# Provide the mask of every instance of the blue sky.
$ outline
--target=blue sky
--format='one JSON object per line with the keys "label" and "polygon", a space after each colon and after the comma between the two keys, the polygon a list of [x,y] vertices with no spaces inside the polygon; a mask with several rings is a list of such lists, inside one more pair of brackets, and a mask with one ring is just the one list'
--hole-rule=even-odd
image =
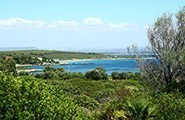
{"label": "blue sky", "polygon": [[153,24],[156,19],[164,13],[175,13],[181,8],[185,5],[185,0],[117,0],[0,0],[0,47],[15,47],[34,46],[39,48],[50,49],[73,50],[91,49],[124,48],[133,44],[143,47],[147,45],[146,26]]}

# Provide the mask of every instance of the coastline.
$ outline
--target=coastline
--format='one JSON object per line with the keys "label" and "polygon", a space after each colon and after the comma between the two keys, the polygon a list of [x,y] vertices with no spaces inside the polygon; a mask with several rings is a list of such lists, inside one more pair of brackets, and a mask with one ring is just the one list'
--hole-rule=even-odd
{"label": "coastline", "polygon": [[[102,66],[99,64],[99,60],[101,64],[103,62],[108,63],[106,62],[111,63],[115,61],[116,61],[116,64],[124,62],[128,62],[132,59],[134,58],[104,58],[102,59],[81,59],[65,60],[58,60],[59,63],[57,64],[49,64],[49,66],[51,66],[58,67],[58,66],[62,67],[66,69],[70,69],[69,68],[70,65],[74,67],[74,64],[77,69],[79,66],[82,67],[82,71],[83,71],[83,67],[85,71],[86,70],[86,66],[81,66],[82,65],[87,65],[94,66],[95,68],[94,63],[98,65],[98,66]],[[17,72],[26,72],[30,73],[35,72],[39,72],[43,70],[45,66],[46,66],[48,65],[43,65],[29,64],[25,64],[23,65],[16,65],[18,66],[22,66],[21,68],[17,67]],[[130,70],[131,69],[125,68],[124,67],[124,71]],[[114,72],[115,71],[118,71],[116,70],[115,69],[114,67]],[[134,63],[130,63],[128,64],[132,64]],[[113,71],[113,70],[109,70],[109,71]],[[117,67],[116,68],[118,67],[120,66],[115,66]],[[81,70],[79,70],[80,71],[81,73]],[[119,65],[121,66],[123,65]],[[81,68],[78,68],[80,69],[81,69]],[[93,69],[92,67],[91,69]],[[134,67],[133,69],[135,69]],[[84,61],[86,62],[83,62]]]}
{"label": "coastline", "polygon": [[64,65],[68,64],[72,62],[78,62],[85,61],[89,61],[102,60],[120,60],[131,59],[133,58],[102,58],[100,59],[80,59],[66,60],[58,60],[59,64]]}
{"label": "coastline", "polygon": [[[88,61],[103,60],[124,60],[128,59],[129,60],[134,58],[102,58],[100,59],[77,59],[67,60],[63,60],[55,59],[56,62],[60,62],[58,64],[54,63],[55,64],[52,63],[44,64],[41,66],[46,66],[50,65],[48,66],[53,65],[67,65],[74,62]],[[33,66],[36,64],[16,64],[16,67],[26,67]],[[156,59],[152,57],[148,58],[139,58],[142,59]]]}
{"label": "coastline", "polygon": [[[45,64],[40,66],[46,66],[50,65],[48,66],[57,65],[66,65],[76,62],[88,61],[103,60],[116,60],[131,59],[129,58],[104,58],[100,59],[79,59],[67,60],[63,60],[55,59],[56,62],[59,62],[59,64]],[[18,74],[20,72],[33,72],[42,71],[38,69],[33,69],[27,68],[25,67],[35,66],[35,64],[16,64],[16,68],[22,67],[22,69],[17,69]]]}

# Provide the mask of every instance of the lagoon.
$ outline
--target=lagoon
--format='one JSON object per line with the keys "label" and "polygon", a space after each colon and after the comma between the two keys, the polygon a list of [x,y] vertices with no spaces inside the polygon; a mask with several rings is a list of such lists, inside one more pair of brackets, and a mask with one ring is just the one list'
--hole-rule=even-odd
{"label": "lagoon", "polygon": [[[104,60],[81,60],[69,61],[64,65],[52,65],[52,67],[57,68],[63,68],[68,72],[80,72],[84,73],[90,70],[96,69],[95,68],[100,66],[104,68],[109,76],[112,72],[116,71],[121,72],[139,72],[139,68],[137,66],[136,62],[132,59],[108,59]],[[42,70],[46,67],[44,66],[28,66],[27,68],[31,69],[35,69]]]}

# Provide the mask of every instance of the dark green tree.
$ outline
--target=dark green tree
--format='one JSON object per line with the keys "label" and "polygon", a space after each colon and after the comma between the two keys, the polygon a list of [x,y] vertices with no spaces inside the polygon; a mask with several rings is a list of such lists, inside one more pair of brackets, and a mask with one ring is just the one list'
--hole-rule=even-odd
{"label": "dark green tree", "polygon": [[16,66],[15,67],[16,64],[14,60],[8,59],[9,60],[4,59],[0,59],[0,71],[5,73],[10,74],[17,75]]}
{"label": "dark green tree", "polygon": [[93,70],[86,72],[85,76],[86,76],[87,79],[98,80],[107,80],[108,78],[108,76],[105,70],[101,67],[98,67],[94,70]]}

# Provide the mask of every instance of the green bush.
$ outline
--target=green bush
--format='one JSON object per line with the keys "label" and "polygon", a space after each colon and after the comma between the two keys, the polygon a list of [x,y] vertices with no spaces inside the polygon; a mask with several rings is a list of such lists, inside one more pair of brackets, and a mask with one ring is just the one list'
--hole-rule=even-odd
{"label": "green bush", "polygon": [[9,60],[4,59],[0,59],[0,72],[2,72],[6,74],[11,74],[15,76],[17,75],[16,67],[15,64],[16,64],[14,60],[8,59]]}
{"label": "green bush", "polygon": [[27,79],[22,77],[18,77],[18,78],[10,76],[0,74],[0,119],[30,119],[34,120],[35,119],[57,119],[62,120],[60,119],[69,120],[74,119],[74,120],[78,119],[82,119],[86,116],[73,101],[74,100],[64,94],[61,90],[56,87],[48,85],[42,82],[32,78],[31,79]]}
{"label": "green bush", "polygon": [[108,78],[108,76],[105,70],[101,67],[98,67],[94,70],[93,70],[86,72],[85,76],[87,79],[98,80],[107,80]]}
{"label": "green bush", "polygon": [[185,120],[185,100],[183,95],[176,93],[177,94],[171,93],[162,93],[160,94],[155,94],[155,96],[153,98],[153,103],[158,104],[160,112],[159,110],[159,119],[162,120]]}
{"label": "green bush", "polygon": [[28,76],[30,74],[27,72],[22,71],[18,73],[18,76]]}
{"label": "green bush", "polygon": [[119,80],[123,79],[127,79],[128,77],[127,73],[123,72],[112,72],[111,75],[112,79],[115,80],[119,79]]}
{"label": "green bush", "polygon": [[144,99],[137,99],[139,100],[134,100],[126,101],[125,105],[124,106],[126,111],[126,115],[128,119],[135,120],[144,120],[153,119],[158,117],[158,108],[156,106],[149,104],[151,103]]}
{"label": "green bush", "polygon": [[64,72],[66,71],[62,68],[53,68],[49,66],[46,66],[44,70],[43,69],[43,73],[38,73],[34,75],[36,78],[49,79],[55,79],[60,80],[58,79],[62,80],[77,79],[84,79],[84,75],[83,74],[79,72],[80,73],[70,72]]}
{"label": "green bush", "polygon": [[174,93],[179,92],[185,95],[185,88],[184,90],[185,86],[185,80],[181,81],[178,82],[174,81],[166,87],[165,91],[168,92],[173,92]]}
{"label": "green bush", "polygon": [[116,111],[120,111],[124,110],[124,107],[123,102],[116,99],[113,100],[103,106],[103,109],[98,113],[99,112],[95,113],[95,114],[94,116],[100,120],[120,120],[118,119],[123,120],[121,119],[125,120],[122,118],[126,117],[125,114],[121,116],[118,117],[116,113],[118,112]]}
{"label": "green bush", "polygon": [[80,96],[76,96],[75,99],[75,103],[79,105],[80,106],[81,106],[86,109],[92,110],[97,109],[100,107],[100,104],[95,100],[85,95],[78,95]]}
{"label": "green bush", "polygon": [[132,79],[136,80],[140,78],[140,74],[139,73],[125,72],[112,72],[111,75],[112,79],[115,80],[119,80]]}

